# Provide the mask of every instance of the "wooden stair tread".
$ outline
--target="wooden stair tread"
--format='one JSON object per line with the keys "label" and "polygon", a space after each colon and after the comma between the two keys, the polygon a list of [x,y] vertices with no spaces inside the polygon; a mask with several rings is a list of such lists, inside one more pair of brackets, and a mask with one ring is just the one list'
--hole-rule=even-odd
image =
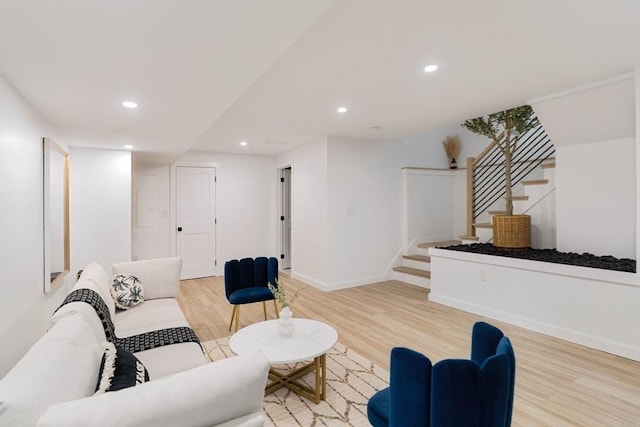
{"label": "wooden stair tread", "polygon": [[477,228],[492,228],[492,223],[474,223],[474,227]]}
{"label": "wooden stair tread", "polygon": [[394,267],[393,270],[399,272],[425,278],[430,278],[430,271],[422,270],[414,268],[402,266],[397,266],[399,267]]}
{"label": "wooden stair tread", "polygon": [[506,215],[507,210],[490,210],[492,211],[487,211],[489,215]]}
{"label": "wooden stair tread", "polygon": [[447,241],[431,242],[426,243],[422,243],[417,245],[418,248],[427,248],[441,246],[448,246],[457,245],[463,243],[459,240],[451,240]]}
{"label": "wooden stair tread", "polygon": [[511,199],[513,201],[519,200],[521,201],[525,201],[529,199],[529,197],[527,196],[512,196]]}
{"label": "wooden stair tread", "polygon": [[479,239],[479,237],[477,236],[463,235],[458,237],[462,240],[467,240],[478,241]]}
{"label": "wooden stair tread", "polygon": [[544,163],[539,166],[543,169],[551,168],[555,168],[556,166],[555,162],[550,162],[548,163]]}
{"label": "wooden stair tread", "polygon": [[543,185],[548,183],[549,182],[548,179],[537,179],[535,180],[528,180],[522,181],[520,182],[524,185]]}
{"label": "wooden stair tread", "polygon": [[416,261],[425,262],[430,262],[430,256],[416,254],[414,255],[403,255],[403,258],[412,260]]}

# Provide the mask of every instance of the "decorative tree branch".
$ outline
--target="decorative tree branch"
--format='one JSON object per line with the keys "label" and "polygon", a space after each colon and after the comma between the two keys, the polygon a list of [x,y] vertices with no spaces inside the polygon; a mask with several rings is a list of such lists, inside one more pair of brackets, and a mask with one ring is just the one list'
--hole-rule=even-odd
{"label": "decorative tree branch", "polygon": [[[464,121],[462,126],[474,133],[488,137],[498,146],[504,156],[505,162],[505,191],[506,209],[507,215],[513,215],[512,193],[511,182],[511,172],[512,160],[518,147],[517,142],[519,136],[524,134],[539,124],[539,122],[532,109],[529,105],[524,105],[519,107],[491,114],[485,117],[480,117]],[[500,139],[502,135],[505,139]],[[505,134],[500,135],[501,131]]]}

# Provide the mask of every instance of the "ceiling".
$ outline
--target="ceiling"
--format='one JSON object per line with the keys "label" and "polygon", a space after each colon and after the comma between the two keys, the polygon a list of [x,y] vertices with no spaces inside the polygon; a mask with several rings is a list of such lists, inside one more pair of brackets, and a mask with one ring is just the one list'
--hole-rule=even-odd
{"label": "ceiling", "polygon": [[[640,1],[294,1],[290,0],[180,1],[0,1],[0,73],[52,125],[65,145],[121,149],[130,143],[138,161],[171,162],[188,150],[259,154],[276,154],[325,135],[380,140],[397,139],[524,103],[532,99],[629,72],[640,62]],[[141,106],[127,111],[120,103],[131,98]],[[422,70],[429,63],[440,67],[431,74]],[[348,107],[348,113],[337,114],[338,106]]]}

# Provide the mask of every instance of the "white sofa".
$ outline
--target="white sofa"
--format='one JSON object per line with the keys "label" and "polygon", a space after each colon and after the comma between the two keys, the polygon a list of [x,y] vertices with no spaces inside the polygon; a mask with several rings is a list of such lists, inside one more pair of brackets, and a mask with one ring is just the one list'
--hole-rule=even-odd
{"label": "white sofa", "polygon": [[[239,356],[208,364],[199,344],[192,342],[167,345],[134,353],[148,371],[150,381],[122,390],[94,395],[104,349],[105,335],[104,327],[94,308],[85,302],[71,302],[60,307],[51,318],[51,328],[0,382],[0,425],[13,426],[193,426],[250,427],[263,425],[262,403],[269,365],[261,355]],[[176,300],[182,262],[179,257],[117,264],[113,266],[113,274],[125,273],[136,276],[143,283],[145,303],[128,310],[117,313],[109,290],[111,278],[100,265],[93,263],[85,268],[73,290],[87,288],[97,292],[106,303],[115,327],[116,337],[123,338],[160,329],[189,326]]]}

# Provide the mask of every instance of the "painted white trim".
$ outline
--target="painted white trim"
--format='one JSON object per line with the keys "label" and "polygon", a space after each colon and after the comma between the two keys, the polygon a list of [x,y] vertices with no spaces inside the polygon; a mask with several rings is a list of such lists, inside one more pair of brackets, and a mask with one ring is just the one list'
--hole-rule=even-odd
{"label": "painted white trim", "polygon": [[340,282],[332,284],[327,284],[323,282],[320,282],[309,277],[295,272],[291,272],[290,276],[308,285],[323,291],[327,292],[367,285],[388,280],[390,280],[391,276],[390,274],[381,276],[373,277],[351,281]]}
{"label": "painted white trim", "polygon": [[501,321],[572,342],[625,357],[636,361],[640,361],[640,349],[601,338],[590,335],[583,334],[567,329],[500,311],[435,294],[431,291],[428,295],[429,301],[435,302],[469,312]]}
{"label": "painted white trim", "polygon": [[[635,68],[635,112],[636,136],[635,134],[636,142],[635,150],[636,156],[636,164],[635,162],[636,170],[636,248],[635,252],[637,261],[640,256],[640,185],[637,183],[640,183],[640,63]],[[639,283],[640,281],[640,271],[636,266],[636,277]]]}
{"label": "painted white trim", "polygon": [[607,79],[591,83],[571,89],[566,90],[534,99],[527,102],[530,105],[541,103],[586,91],[605,86],[617,83],[622,81],[629,80],[634,78],[634,73],[627,73],[622,75]]}

